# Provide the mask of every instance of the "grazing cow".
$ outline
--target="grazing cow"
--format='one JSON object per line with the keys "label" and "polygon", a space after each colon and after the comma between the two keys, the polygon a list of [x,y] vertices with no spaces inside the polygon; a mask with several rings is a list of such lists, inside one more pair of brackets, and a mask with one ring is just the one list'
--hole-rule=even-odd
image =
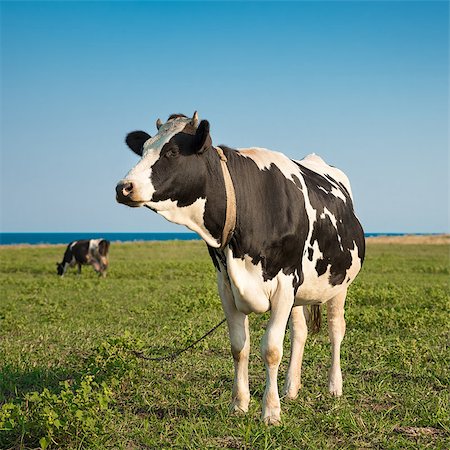
{"label": "grazing cow", "polygon": [[58,275],[63,276],[68,268],[78,265],[78,273],[81,274],[81,266],[84,265],[90,264],[99,275],[106,276],[106,271],[108,267],[108,254],[110,243],[108,240],[102,239],[92,239],[88,240],[80,240],[71,242],[67,247],[62,262],[57,264],[57,271]]}
{"label": "grazing cow", "polygon": [[235,370],[231,412],[247,412],[249,403],[248,363],[250,344],[248,317],[250,313],[263,313],[270,310],[270,316],[260,348],[266,368],[266,386],[263,398],[262,418],[266,424],[278,424],[280,420],[280,402],[277,384],[277,373],[282,356],[285,328],[290,318],[291,352],[283,393],[287,398],[296,398],[300,385],[301,366],[310,311],[317,312],[318,306],[327,303],[329,332],[332,359],[328,382],[329,393],[336,396],[342,395],[342,378],[340,366],[340,345],[345,333],[344,304],[348,287],[361,269],[365,250],[364,232],[354,212],[352,195],[349,181],[342,171],[326,164],[320,157],[312,154],[299,161],[290,159],[281,153],[260,148],[232,149],[225,146],[213,147],[208,122],[203,120],[199,125],[196,112],[192,118],[177,114],[170,116],[166,123],[157,120],[158,133],[153,138],[142,130],[129,133],[125,142],[141,159],[116,186],[116,201],[132,207],[145,206],[174,223],[181,224],[198,233],[206,243],[217,272],[218,288],[228,325]]}

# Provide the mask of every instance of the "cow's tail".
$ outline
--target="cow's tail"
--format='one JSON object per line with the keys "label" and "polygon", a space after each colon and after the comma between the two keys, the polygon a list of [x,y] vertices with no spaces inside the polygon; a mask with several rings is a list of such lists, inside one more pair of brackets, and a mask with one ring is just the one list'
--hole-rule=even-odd
{"label": "cow's tail", "polygon": [[318,333],[320,330],[322,321],[321,306],[319,305],[313,305],[309,307],[308,326],[310,332],[313,333]]}

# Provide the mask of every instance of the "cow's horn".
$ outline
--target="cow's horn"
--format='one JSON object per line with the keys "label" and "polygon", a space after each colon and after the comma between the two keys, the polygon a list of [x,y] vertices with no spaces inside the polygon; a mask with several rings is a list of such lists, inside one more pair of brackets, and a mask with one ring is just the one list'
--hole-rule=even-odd
{"label": "cow's horn", "polygon": [[191,124],[195,127],[197,127],[199,122],[198,115],[197,111],[195,111],[193,116],[191,120]]}
{"label": "cow's horn", "polygon": [[156,122],[156,126],[158,130],[159,130],[162,125],[163,125],[162,121],[158,118]]}

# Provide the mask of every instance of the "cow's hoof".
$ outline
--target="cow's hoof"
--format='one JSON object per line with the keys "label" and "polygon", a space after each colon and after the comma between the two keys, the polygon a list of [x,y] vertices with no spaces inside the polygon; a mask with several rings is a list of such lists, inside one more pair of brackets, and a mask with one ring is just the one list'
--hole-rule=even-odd
{"label": "cow's hoof", "polygon": [[330,386],[329,389],[330,394],[335,397],[341,397],[342,395],[342,388],[334,387]]}
{"label": "cow's hoof", "polygon": [[297,399],[298,397],[298,393],[295,393],[287,392],[282,394],[284,395],[282,396],[283,400],[288,401],[293,401]]}
{"label": "cow's hoof", "polygon": [[329,372],[328,385],[328,389],[331,395],[337,397],[343,396],[342,395],[342,388],[343,384],[342,377],[340,370],[333,372],[331,369]]}
{"label": "cow's hoof", "polygon": [[288,387],[284,387],[282,393],[282,398],[285,400],[293,400],[297,399],[300,386],[297,388],[290,386],[286,386]]}
{"label": "cow's hoof", "polygon": [[230,404],[229,409],[230,413],[234,415],[243,415],[247,413],[248,411],[248,405],[245,405],[236,401],[234,401]]}
{"label": "cow's hoof", "polygon": [[262,421],[268,426],[277,426],[281,424],[281,410],[279,404],[278,406],[268,407],[263,407],[262,414]]}
{"label": "cow's hoof", "polygon": [[280,416],[270,416],[263,418],[264,424],[267,426],[280,426],[281,424],[281,420]]}

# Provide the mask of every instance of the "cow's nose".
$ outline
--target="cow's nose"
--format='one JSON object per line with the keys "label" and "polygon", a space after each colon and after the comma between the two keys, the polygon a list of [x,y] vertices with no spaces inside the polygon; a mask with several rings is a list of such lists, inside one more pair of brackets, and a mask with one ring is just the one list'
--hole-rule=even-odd
{"label": "cow's nose", "polygon": [[125,182],[120,182],[116,187],[116,192],[117,198],[120,202],[121,199],[125,199],[129,197],[133,191],[134,186],[132,182],[128,181],[123,181]]}

